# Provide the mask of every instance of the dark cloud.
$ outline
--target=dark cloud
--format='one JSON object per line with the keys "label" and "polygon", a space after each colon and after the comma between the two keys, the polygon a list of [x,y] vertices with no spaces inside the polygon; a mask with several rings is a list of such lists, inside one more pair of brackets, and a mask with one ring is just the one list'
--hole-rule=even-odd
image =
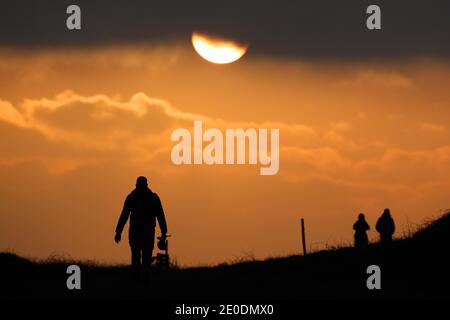
{"label": "dark cloud", "polygon": [[[81,47],[86,46],[145,43],[150,45],[176,40],[189,41],[191,30],[198,30],[233,38],[250,43],[252,48],[250,55],[272,55],[270,56],[345,59],[374,58],[403,58],[418,56],[450,58],[450,0],[426,0],[368,1],[364,0],[328,1],[319,0],[301,1],[211,1],[192,1],[148,0],[126,1],[80,0],[74,1],[56,0],[26,1],[1,1],[0,6],[0,47]],[[65,26],[66,8],[69,4],[78,4],[82,9],[82,31],[68,31]],[[366,15],[365,10],[369,4],[378,4],[382,9],[382,31],[368,31],[365,26]]]}

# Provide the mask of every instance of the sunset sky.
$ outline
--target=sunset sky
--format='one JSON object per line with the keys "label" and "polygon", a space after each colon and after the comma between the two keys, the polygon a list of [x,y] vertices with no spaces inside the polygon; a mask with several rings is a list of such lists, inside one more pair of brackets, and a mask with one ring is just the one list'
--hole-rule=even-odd
{"label": "sunset sky", "polygon": [[[382,30],[370,31],[365,28],[365,9],[370,2],[347,0],[345,6],[333,1],[249,1],[244,5],[238,2],[138,1],[77,1],[82,10],[82,30],[67,31],[65,8],[72,2],[47,0],[37,2],[17,1],[0,4],[0,250],[10,250],[29,257],[44,258],[55,254],[110,263],[129,261],[129,247],[125,240],[118,247],[113,240],[115,227],[126,195],[133,189],[136,177],[144,174],[163,202],[169,229],[171,253],[181,265],[213,264],[249,256],[260,259],[300,252],[300,217],[305,219],[308,249],[317,250],[331,245],[352,244],[352,226],[359,212],[364,212],[372,229],[368,237],[378,239],[373,226],[385,207],[390,208],[397,225],[397,237],[450,206],[450,6],[448,1],[377,1],[382,10]],[[276,176],[260,176],[259,165],[174,165],[171,160],[171,132],[178,127],[192,130],[194,119],[204,119],[204,128],[280,128],[280,169]],[[248,44],[248,52],[235,63],[220,65],[203,60],[192,47],[191,36],[194,30]]]}

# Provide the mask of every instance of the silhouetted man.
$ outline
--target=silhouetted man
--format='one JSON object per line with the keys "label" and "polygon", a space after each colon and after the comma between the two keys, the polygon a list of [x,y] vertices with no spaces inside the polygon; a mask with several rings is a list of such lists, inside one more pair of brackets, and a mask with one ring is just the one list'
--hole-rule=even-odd
{"label": "silhouetted man", "polygon": [[135,276],[139,278],[141,265],[146,269],[143,270],[148,270],[151,264],[152,253],[154,246],[155,228],[157,219],[162,234],[161,238],[165,239],[167,232],[167,226],[161,202],[157,194],[151,191],[148,186],[146,177],[141,176],[137,178],[136,187],[126,198],[116,229],[115,242],[119,243],[121,239],[121,234],[129,216],[130,217],[129,232],[129,242],[131,249],[131,258]]}
{"label": "silhouetted man", "polygon": [[386,208],[381,216],[378,220],[376,224],[376,229],[379,233],[380,235],[380,239],[382,243],[388,243],[392,242],[392,238],[395,231],[395,224],[393,219],[390,214],[390,210]]}
{"label": "silhouetted man", "polygon": [[355,230],[354,239],[354,244],[355,248],[362,248],[367,246],[368,244],[368,240],[367,231],[370,230],[370,227],[366,221],[363,213],[359,213],[358,220],[354,223],[353,228]]}

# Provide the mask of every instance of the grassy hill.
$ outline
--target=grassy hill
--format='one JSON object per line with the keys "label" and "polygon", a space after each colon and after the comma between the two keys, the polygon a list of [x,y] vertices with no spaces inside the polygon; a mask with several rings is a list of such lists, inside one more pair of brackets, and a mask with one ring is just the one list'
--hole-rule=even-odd
{"label": "grassy hill", "polygon": [[[317,252],[306,256],[292,256],[261,261],[254,261],[211,267],[186,268],[152,272],[150,284],[135,283],[131,278],[129,267],[119,266],[99,266],[89,263],[65,261],[34,262],[9,253],[0,253],[0,264],[1,268],[0,281],[3,298],[58,298],[77,299],[96,298],[143,299],[152,298],[176,300],[191,299],[274,299],[279,300],[290,299],[345,299],[349,298],[368,299],[407,298],[450,298],[450,261],[449,256],[450,234],[450,212],[426,225],[409,237],[395,241],[388,247],[384,247],[377,243],[370,245],[365,251],[359,251],[352,248],[345,248]],[[82,289],[69,291],[66,287],[66,267],[73,263],[80,265],[82,272]],[[366,286],[367,267],[373,264],[381,267],[381,290],[368,290]]]}

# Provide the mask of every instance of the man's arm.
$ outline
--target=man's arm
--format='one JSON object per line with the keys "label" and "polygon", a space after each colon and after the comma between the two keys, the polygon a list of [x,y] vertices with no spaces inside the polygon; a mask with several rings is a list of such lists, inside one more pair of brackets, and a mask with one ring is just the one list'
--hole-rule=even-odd
{"label": "man's arm", "polygon": [[123,209],[117,224],[115,232],[116,232],[115,238],[114,238],[116,243],[119,243],[121,239],[121,234],[129,217],[130,213],[129,198],[127,197],[124,203]]}
{"label": "man's arm", "polygon": [[157,207],[158,205],[157,212],[157,218],[160,229],[163,236],[165,236],[167,233],[167,225],[164,212],[162,205],[162,204],[158,195],[156,195],[157,201]]}

